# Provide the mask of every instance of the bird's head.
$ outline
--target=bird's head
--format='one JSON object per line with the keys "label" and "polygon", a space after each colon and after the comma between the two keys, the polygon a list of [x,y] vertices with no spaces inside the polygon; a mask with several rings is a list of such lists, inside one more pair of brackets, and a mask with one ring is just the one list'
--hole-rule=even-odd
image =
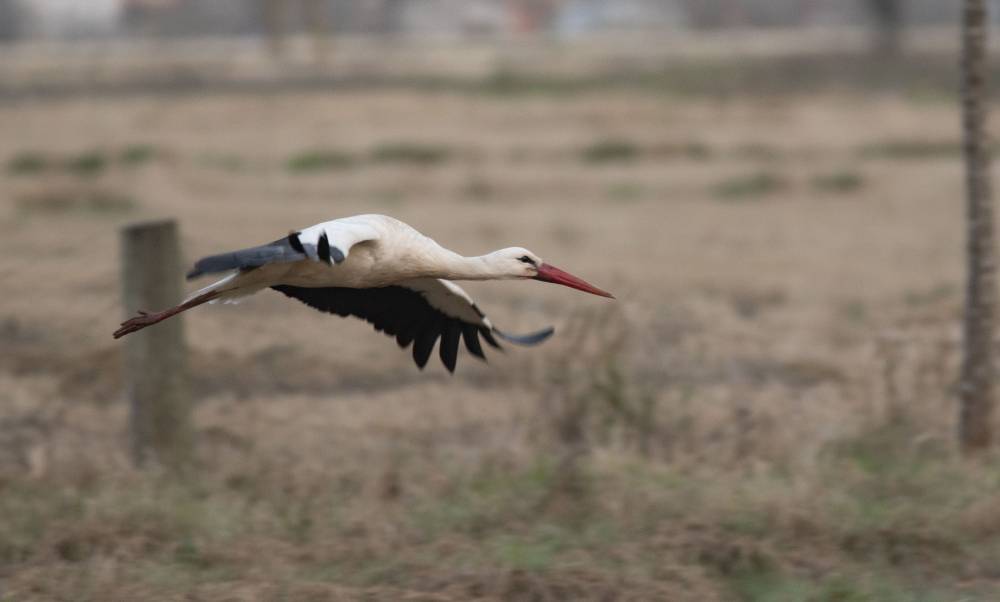
{"label": "bird's head", "polygon": [[534,279],[541,281],[559,284],[603,297],[614,298],[612,294],[596,287],[583,280],[569,273],[544,262],[534,253],[529,250],[519,247],[509,247],[490,254],[491,259],[495,261],[506,276],[512,278]]}

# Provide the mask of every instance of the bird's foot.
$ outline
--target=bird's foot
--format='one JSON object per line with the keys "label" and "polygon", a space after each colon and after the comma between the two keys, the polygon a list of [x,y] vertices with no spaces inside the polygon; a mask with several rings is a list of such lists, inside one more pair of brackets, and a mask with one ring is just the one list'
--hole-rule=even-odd
{"label": "bird's foot", "polygon": [[136,316],[121,323],[120,328],[113,333],[113,337],[117,339],[157,323],[165,318],[164,312],[152,313],[143,310],[139,310]]}

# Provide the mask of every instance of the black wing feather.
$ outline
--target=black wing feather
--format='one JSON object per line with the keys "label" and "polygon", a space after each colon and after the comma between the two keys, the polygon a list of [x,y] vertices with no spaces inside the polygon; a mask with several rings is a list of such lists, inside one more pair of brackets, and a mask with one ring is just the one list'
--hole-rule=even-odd
{"label": "black wing feather", "polygon": [[440,340],[439,356],[446,368],[453,372],[457,363],[458,348],[461,340],[472,355],[485,360],[480,336],[497,349],[502,348],[493,334],[517,344],[532,344],[546,338],[550,332],[537,341],[539,334],[516,337],[446,315],[430,304],[422,294],[412,289],[400,286],[391,286],[367,289],[358,289],[337,287],[309,288],[284,285],[271,287],[318,310],[342,316],[356,316],[372,324],[376,330],[394,337],[401,349],[413,345],[413,360],[421,369],[426,365],[436,343]]}
{"label": "black wing feather", "polygon": [[461,335],[461,328],[460,323],[456,320],[449,320],[444,323],[441,335],[441,342],[439,346],[439,355],[444,365],[448,368],[449,372],[454,372],[456,364],[458,351]]}
{"label": "black wing feather", "polygon": [[501,345],[497,341],[494,337],[490,329],[483,327],[479,327],[479,332],[489,345],[490,345],[496,349],[502,349]]}
{"label": "black wing feather", "polygon": [[419,368],[424,368],[437,341],[440,335],[441,327],[439,320],[432,320],[430,324],[426,325],[418,334],[413,345],[413,358]]}
{"label": "black wing feather", "polygon": [[332,263],[331,250],[327,233],[324,231],[318,241],[317,250],[318,258],[329,265]]}
{"label": "black wing feather", "polygon": [[471,354],[485,361],[486,358],[481,346],[478,335],[478,329],[474,324],[462,323],[462,335],[467,349]]}
{"label": "black wing feather", "polygon": [[404,349],[412,343],[415,337],[419,325],[415,323],[411,323],[403,326],[400,331],[396,336],[396,340],[399,346]]}

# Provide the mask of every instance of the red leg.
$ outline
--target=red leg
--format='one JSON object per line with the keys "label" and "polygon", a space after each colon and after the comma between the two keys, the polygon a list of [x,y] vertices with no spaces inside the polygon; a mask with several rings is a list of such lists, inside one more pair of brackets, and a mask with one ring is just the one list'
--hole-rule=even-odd
{"label": "red leg", "polygon": [[117,339],[157,323],[185,311],[215,299],[219,294],[215,290],[193,298],[181,304],[159,312],[151,313],[140,310],[137,316],[129,319],[121,324],[119,329],[113,333],[113,337]]}

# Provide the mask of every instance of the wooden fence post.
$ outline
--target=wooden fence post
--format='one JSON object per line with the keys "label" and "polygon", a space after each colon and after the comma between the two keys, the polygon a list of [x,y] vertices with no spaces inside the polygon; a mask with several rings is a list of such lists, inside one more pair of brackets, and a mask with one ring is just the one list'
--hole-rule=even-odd
{"label": "wooden fence post", "polygon": [[[133,334],[125,339],[125,386],[130,405],[129,433],[132,456],[136,465],[142,467],[152,462],[173,469],[180,469],[191,459],[193,438],[190,416],[190,401],[187,378],[187,362],[182,320],[179,316]],[[121,231],[123,303],[126,317],[130,317],[140,310],[157,310],[179,304],[182,296],[181,261],[176,223],[170,220],[129,225]]]}

